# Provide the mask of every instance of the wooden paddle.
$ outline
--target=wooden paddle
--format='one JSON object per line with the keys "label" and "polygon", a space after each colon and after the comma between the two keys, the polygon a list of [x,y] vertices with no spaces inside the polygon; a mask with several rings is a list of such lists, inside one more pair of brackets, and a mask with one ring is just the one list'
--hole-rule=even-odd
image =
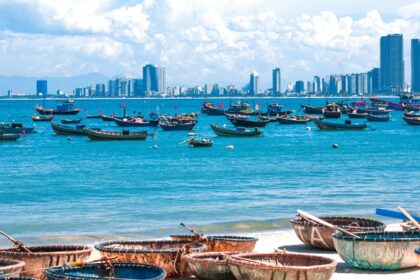
{"label": "wooden paddle", "polygon": [[180,223],[180,225],[184,227],[190,231],[195,235],[198,237],[200,237],[200,238],[204,236],[204,235],[193,229],[183,223]]}
{"label": "wooden paddle", "polygon": [[360,238],[360,237],[355,234],[327,222],[314,216],[299,209],[297,211],[299,215],[315,222],[323,225],[334,229],[344,233],[355,238],[361,239]]}
{"label": "wooden paddle", "polygon": [[420,230],[420,225],[406,210],[399,206],[396,208],[413,223],[418,230]]}
{"label": "wooden paddle", "polygon": [[12,242],[17,246],[18,250],[27,252],[31,252],[23,243],[15,239],[9,235],[5,233],[2,231],[0,231],[0,234],[4,236]]}

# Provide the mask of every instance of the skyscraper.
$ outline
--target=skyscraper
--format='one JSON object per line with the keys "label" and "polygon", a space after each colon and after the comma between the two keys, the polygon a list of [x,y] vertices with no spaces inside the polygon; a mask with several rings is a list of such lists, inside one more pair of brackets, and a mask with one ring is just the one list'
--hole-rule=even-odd
{"label": "skyscraper", "polygon": [[166,71],[164,66],[147,64],[143,68],[143,89],[145,93],[150,92],[152,92],[165,93],[166,89]]}
{"label": "skyscraper", "polygon": [[281,75],[280,68],[276,68],[272,70],[272,84],[273,94],[276,95],[280,95],[281,93]]}
{"label": "skyscraper", "polygon": [[380,90],[380,69],[378,68],[373,68],[372,70],[367,73],[368,77],[368,93],[378,93]]}
{"label": "skyscraper", "polygon": [[253,71],[250,75],[249,92],[251,96],[258,94],[259,76],[259,74],[257,72]]}
{"label": "skyscraper", "polygon": [[314,76],[314,92],[316,93],[320,93],[321,91],[321,80],[319,76]]}
{"label": "skyscraper", "polygon": [[411,83],[412,91],[415,92],[420,92],[420,39],[412,39],[411,42],[411,78],[412,82]]}
{"label": "skyscraper", "polygon": [[380,66],[381,88],[382,92],[399,92],[403,90],[404,84],[404,72],[403,49],[403,38],[402,34],[392,34],[380,38]]}
{"label": "skyscraper", "polygon": [[300,80],[298,81],[296,81],[295,86],[295,93],[303,93],[305,89],[304,86],[304,82]]}
{"label": "skyscraper", "polygon": [[47,80],[37,80],[36,83],[36,95],[46,96],[48,92],[47,85]]}

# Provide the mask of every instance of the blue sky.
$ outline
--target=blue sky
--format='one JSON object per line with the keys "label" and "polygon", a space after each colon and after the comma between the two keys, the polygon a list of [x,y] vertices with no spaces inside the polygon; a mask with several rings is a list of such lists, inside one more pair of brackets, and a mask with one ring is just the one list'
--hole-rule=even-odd
{"label": "blue sky", "polygon": [[214,83],[243,85],[247,82],[249,73],[254,70],[260,73],[262,86],[269,87],[271,82],[271,68],[281,67],[283,82],[312,79],[315,74],[322,75],[340,73],[362,72],[379,65],[379,36],[391,33],[404,33],[406,81],[410,83],[410,52],[409,39],[420,38],[420,2],[405,0],[362,1],[358,0],[296,0],[292,1],[262,0],[257,1],[245,0],[162,0],[128,1],[106,0],[0,0],[0,75],[51,76],[68,76],[97,72],[112,76],[124,74],[134,77],[140,76],[140,67],[146,63],[163,64],[167,67],[167,81],[169,85],[184,85],[191,86],[208,82]]}

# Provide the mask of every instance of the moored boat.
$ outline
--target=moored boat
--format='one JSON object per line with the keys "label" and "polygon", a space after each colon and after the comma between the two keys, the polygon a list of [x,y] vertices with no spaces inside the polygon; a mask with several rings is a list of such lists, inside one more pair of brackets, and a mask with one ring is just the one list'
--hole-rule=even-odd
{"label": "moored boat", "polygon": [[68,126],[53,122],[51,122],[51,126],[54,132],[58,135],[86,135],[85,130],[85,125]]}
{"label": "moored boat", "polygon": [[124,118],[122,117],[118,117],[113,114],[108,116],[106,115],[100,115],[100,118],[103,120],[101,121],[109,122],[114,121],[114,118]]}
{"label": "moored boat", "polygon": [[225,126],[215,125],[217,124],[211,124],[211,127],[215,134],[219,136],[230,137],[257,137],[261,136],[263,132],[257,128],[250,130],[243,128],[230,129]]}
{"label": "moored boat", "polygon": [[142,118],[136,117],[138,118],[130,117],[128,118],[114,118],[113,120],[118,126],[123,127],[147,127],[149,126],[154,127],[158,125],[159,124],[159,120],[146,120]]}
{"label": "moored boat", "polygon": [[83,120],[80,118],[78,119],[61,119],[61,123],[64,124],[78,124]]}
{"label": "moored boat", "polygon": [[232,255],[238,252],[205,252],[203,253],[194,253],[186,255],[186,259],[193,273],[198,279],[207,280],[236,280],[235,276],[231,273],[229,265],[227,261],[226,256]]}
{"label": "moored boat", "polygon": [[252,252],[254,249],[259,238],[245,236],[223,235],[218,236],[218,235],[203,236],[191,235],[171,235],[171,240],[178,240],[188,242],[195,242],[199,241],[207,245],[208,252]]}
{"label": "moored boat", "polygon": [[0,248],[0,258],[9,258],[25,262],[25,266],[23,267],[22,274],[24,276],[34,277],[39,279],[43,279],[44,270],[48,267],[52,266],[63,265],[68,262],[84,259],[89,257],[92,250],[91,247],[79,245],[43,245],[41,246],[27,246],[26,248],[30,250],[30,252],[22,251],[15,247],[5,248]]}
{"label": "moored boat", "polygon": [[189,131],[193,129],[196,123],[195,121],[185,122],[164,121],[163,121],[159,121],[159,124],[164,131]]}
{"label": "moored boat", "polygon": [[281,124],[305,124],[310,121],[310,119],[304,116],[290,116],[284,115],[286,116],[282,116],[278,118],[277,117],[277,121]]}
{"label": "moored boat", "polygon": [[47,122],[51,121],[54,117],[53,115],[47,116],[41,116],[35,115],[31,117],[34,122]]}
{"label": "moored boat", "polygon": [[101,117],[101,115],[100,114],[96,115],[92,115],[88,114],[87,113],[86,118],[91,119],[100,119]]}
{"label": "moored boat", "polygon": [[193,137],[193,138],[188,139],[187,141],[191,147],[211,147],[213,145],[213,141],[209,140],[211,139],[205,138],[197,139]]}
{"label": "moored boat", "polygon": [[336,233],[332,235],[335,247],[341,258],[347,263],[353,266],[361,269],[376,270],[397,270],[416,266],[417,262],[414,250],[420,246],[420,231],[416,231],[396,232],[388,231],[379,233],[373,232],[358,232],[357,235],[359,238],[348,236],[342,233]]}
{"label": "moored boat", "polygon": [[366,117],[367,120],[371,122],[386,122],[390,120],[390,115],[386,114],[388,115],[378,115],[368,114]]}
{"label": "moored boat", "polygon": [[25,265],[25,262],[19,260],[4,258],[0,258],[0,279],[4,279],[1,277],[19,277]]}
{"label": "moored boat", "polygon": [[406,121],[407,124],[412,125],[420,125],[420,117],[410,117],[402,116],[402,120],[403,118],[405,122]]}
{"label": "moored boat", "polygon": [[[335,250],[332,234],[335,233],[335,230],[325,226],[308,220],[303,218],[298,215],[291,222],[295,233],[302,242],[310,246],[317,248],[329,250]],[[327,216],[321,216],[319,218],[333,225],[344,229],[350,232],[372,231],[383,232],[385,228],[385,224],[375,220],[351,217]]]}
{"label": "moored boat", "polygon": [[2,132],[6,134],[29,134],[34,132],[34,127],[24,127],[23,124],[14,122],[10,124],[6,123],[0,123],[0,132]]}
{"label": "moored boat", "polygon": [[125,263],[120,262],[111,264],[103,263],[96,263],[84,264],[80,266],[58,266],[47,268],[45,274],[48,280],[90,280],[94,279],[101,280],[112,280],[116,279],[135,280],[164,280],[166,276],[166,272],[162,268],[152,265],[136,263]]}
{"label": "moored boat", "polygon": [[233,117],[229,117],[229,119],[234,126],[245,127],[251,128],[256,127],[260,127],[258,128],[264,127],[268,125],[270,121],[266,119],[260,119],[254,120],[238,118]]}
{"label": "moored boat", "polygon": [[77,108],[74,108],[74,101],[69,99],[64,101],[56,106],[56,109],[47,109],[43,107],[45,106],[36,106],[35,108],[37,112],[43,115],[74,115],[79,113],[81,109]]}
{"label": "moored boat", "polygon": [[305,114],[323,114],[323,109],[326,107],[317,107],[301,104],[301,107]]}
{"label": "moored boat", "polygon": [[134,140],[132,141],[139,140],[144,140],[148,137],[148,132],[146,131],[135,131],[135,132],[127,130],[123,130],[120,132],[110,131],[106,131],[94,129],[85,129],[85,134],[87,135],[90,140],[99,141],[115,141]]}
{"label": "moored boat", "polygon": [[367,118],[365,117],[369,114],[365,113],[360,113],[356,111],[358,110],[353,110],[355,111],[349,112],[347,113],[348,117],[352,119],[359,118]]}
{"label": "moored boat", "polygon": [[340,118],[342,114],[342,113],[339,107],[336,103],[328,103],[324,109],[322,111],[323,116],[326,118]]}
{"label": "moored boat", "polygon": [[320,130],[363,130],[367,128],[367,124],[352,124],[350,120],[345,120],[345,124],[339,123],[328,122],[321,120],[314,120],[315,123]]}
{"label": "moored boat", "polygon": [[231,271],[237,279],[267,280],[278,279],[309,280],[327,280],[331,278],[337,266],[337,262],[329,258],[313,255],[297,253],[281,252],[275,252],[273,253],[247,253],[228,256],[228,261]]}
{"label": "moored boat", "polygon": [[164,269],[167,273],[167,277],[183,276],[187,272],[187,264],[185,258],[186,253],[201,252],[206,249],[206,245],[199,243],[192,243],[181,241],[159,240],[135,241],[129,241],[119,240],[117,241],[110,241],[98,243],[94,247],[105,257],[118,257],[118,261],[123,262],[145,263],[155,265]]}
{"label": "moored boat", "polygon": [[223,108],[223,104],[221,103],[219,104],[219,108],[218,108],[211,102],[207,102],[203,103],[201,111],[205,114],[212,116],[221,116],[225,114],[225,110],[221,108]]}
{"label": "moored boat", "polygon": [[3,133],[1,130],[0,132],[0,142],[10,142],[17,141],[20,137],[20,135],[19,134],[11,133]]}

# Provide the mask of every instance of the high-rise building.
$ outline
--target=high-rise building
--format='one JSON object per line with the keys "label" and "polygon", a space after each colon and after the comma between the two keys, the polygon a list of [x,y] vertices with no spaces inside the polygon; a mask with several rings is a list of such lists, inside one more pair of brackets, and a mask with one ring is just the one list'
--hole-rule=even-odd
{"label": "high-rise building", "polygon": [[411,87],[413,92],[420,92],[420,39],[412,39],[411,42]]}
{"label": "high-rise building", "polygon": [[134,79],[132,80],[133,84],[133,96],[138,97],[144,97],[143,84],[143,79]]}
{"label": "high-rise building", "polygon": [[294,91],[299,94],[304,92],[305,88],[304,87],[304,82],[299,80],[300,81],[296,81],[295,85],[295,89]]}
{"label": "high-rise building", "polygon": [[321,91],[321,80],[319,76],[314,76],[314,92],[316,93],[320,93]]}
{"label": "high-rise building", "polygon": [[404,86],[404,71],[403,48],[403,38],[402,34],[392,34],[380,38],[380,63],[381,91],[386,92],[399,92],[403,90]]}
{"label": "high-rise building", "polygon": [[164,66],[147,64],[143,68],[143,91],[146,93],[150,92],[159,93],[165,93],[166,89],[166,71]]}
{"label": "high-rise building", "polygon": [[105,95],[105,84],[101,83],[102,84],[96,84],[95,89],[95,96],[100,97],[104,97]]}
{"label": "high-rise building", "polygon": [[311,82],[309,81],[307,81],[306,91],[307,93],[311,93]]}
{"label": "high-rise building", "polygon": [[372,70],[367,73],[368,85],[367,93],[378,93],[380,90],[380,69],[378,68],[373,68]]}
{"label": "high-rise building", "polygon": [[280,68],[276,68],[272,70],[272,86],[273,94],[276,95],[280,95],[281,93],[281,73]]}
{"label": "high-rise building", "polygon": [[39,96],[46,96],[48,94],[47,81],[48,80],[37,80],[36,83],[36,95]]}
{"label": "high-rise building", "polygon": [[250,95],[253,96],[257,94],[258,94],[259,78],[259,74],[257,72],[253,71],[250,75],[249,90]]}

